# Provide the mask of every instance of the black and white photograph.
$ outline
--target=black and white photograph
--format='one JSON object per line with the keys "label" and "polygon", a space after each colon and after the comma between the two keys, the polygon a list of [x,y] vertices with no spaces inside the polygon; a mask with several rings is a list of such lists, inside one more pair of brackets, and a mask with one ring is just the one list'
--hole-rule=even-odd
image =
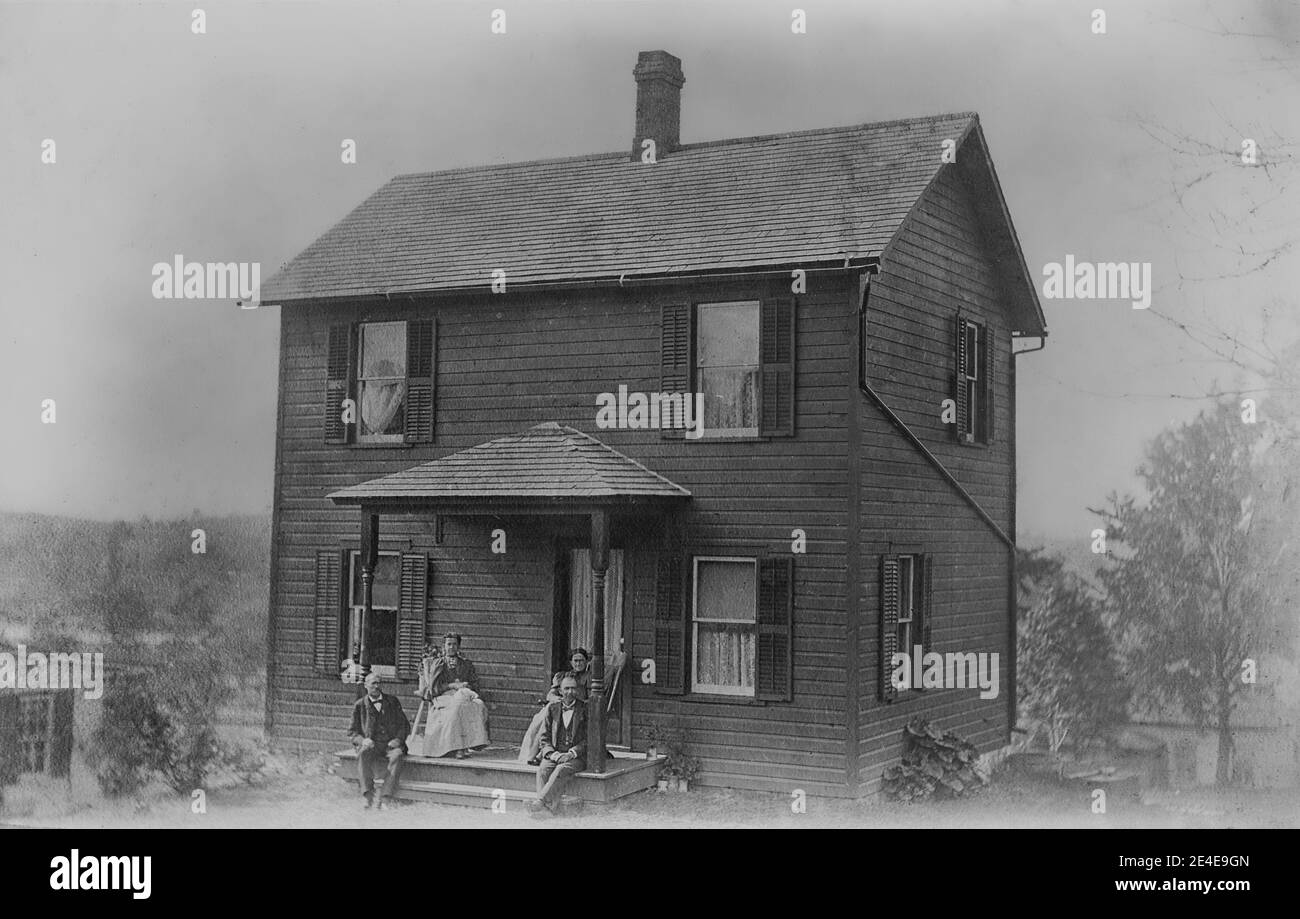
{"label": "black and white photograph", "polygon": [[[84,830],[430,829],[449,843],[467,829],[1033,829],[1123,831],[1300,828],[1300,6],[1287,0],[772,2],[645,0],[406,2],[5,2],[0,2],[0,289],[5,430],[0,479],[0,824],[76,834]],[[1250,875],[1245,847],[1189,863],[1188,848],[1127,846],[1097,885],[1139,883],[1159,867],[1224,898]],[[53,891],[149,885],[140,864],[113,874],[83,845],[47,871]]]}

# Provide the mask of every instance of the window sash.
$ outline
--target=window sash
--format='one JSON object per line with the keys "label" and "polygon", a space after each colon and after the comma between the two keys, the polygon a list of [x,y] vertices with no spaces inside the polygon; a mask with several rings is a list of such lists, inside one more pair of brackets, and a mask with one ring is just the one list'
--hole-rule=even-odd
{"label": "window sash", "polygon": [[[346,626],[346,642],[341,650],[346,658],[351,659],[353,644],[361,641],[360,625],[365,604],[356,602],[361,593],[360,550],[349,550],[349,561],[348,600]],[[377,603],[372,600],[372,612],[391,613],[393,640],[392,648],[393,664],[372,663],[372,670],[381,677],[395,679],[397,674],[397,626],[398,604]],[[383,551],[378,554],[381,559],[391,559],[395,561],[393,586],[395,596],[400,597],[400,578],[401,552]],[[375,645],[368,640],[367,645],[373,658]],[[374,627],[373,619],[368,625]],[[375,590],[372,584],[372,597]]]}
{"label": "window sash", "polygon": [[[757,557],[696,556],[692,561],[692,608],[691,691],[701,693],[747,697],[755,697],[757,678]],[[709,563],[727,563],[749,566],[754,580],[753,615],[750,619],[719,618],[699,615],[700,562]],[[701,626],[707,634],[735,636],[740,657],[740,684],[729,684],[706,682],[701,679],[700,661],[701,641]],[[749,683],[744,682],[747,675]]]}
{"label": "window sash", "polygon": [[[705,401],[705,437],[757,437],[759,433],[759,383],[762,367],[760,355],[761,302],[757,300],[700,303],[695,310],[696,336],[696,384]],[[745,355],[745,359],[712,360],[706,355],[707,343],[713,336],[705,335],[705,327],[717,328],[724,332],[733,331],[734,327],[716,318],[728,312],[735,314],[738,307],[745,307],[742,318],[752,339],[752,352]],[[710,380],[735,379],[737,384],[718,394],[717,399],[711,397],[711,387],[705,384]],[[726,418],[725,423],[717,423],[719,414]],[[717,401],[723,402],[723,411],[718,411]]]}
{"label": "window sash", "polygon": [[[407,356],[407,332],[406,321],[361,323],[358,328],[357,367],[357,393],[358,407],[357,440],[361,442],[402,442],[404,438],[404,419],[400,417],[406,408]],[[366,398],[368,386],[382,388],[386,386],[398,388],[399,405],[389,409],[389,419],[383,428],[399,427],[396,432],[368,432],[365,428],[369,420],[367,410],[370,406]],[[391,368],[385,373],[375,373],[376,368],[369,368],[371,372],[367,374],[366,329],[376,330],[389,326],[397,333],[395,351],[389,362]]]}

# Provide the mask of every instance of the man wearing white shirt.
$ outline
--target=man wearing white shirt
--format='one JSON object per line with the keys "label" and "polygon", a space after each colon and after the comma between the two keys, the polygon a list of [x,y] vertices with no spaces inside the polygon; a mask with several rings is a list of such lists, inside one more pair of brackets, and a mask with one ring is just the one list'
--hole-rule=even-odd
{"label": "man wearing white shirt", "polygon": [[538,813],[542,807],[552,813],[556,813],[563,788],[573,776],[585,769],[587,721],[585,705],[578,702],[578,682],[573,676],[565,676],[560,685],[561,701],[551,703],[547,708],[540,746],[541,763],[537,771]]}

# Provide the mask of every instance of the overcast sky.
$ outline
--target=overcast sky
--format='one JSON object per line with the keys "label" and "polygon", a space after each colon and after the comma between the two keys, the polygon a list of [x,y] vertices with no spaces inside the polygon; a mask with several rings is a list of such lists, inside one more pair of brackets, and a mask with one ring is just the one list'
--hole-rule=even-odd
{"label": "overcast sky", "polygon": [[[1300,118],[1300,20],[1295,3],[905,2],[782,3],[495,2],[207,3],[206,35],[191,33],[193,3],[0,4],[0,308],[7,320],[0,353],[7,402],[0,508],[105,518],[269,510],[273,469],[278,309],[238,310],[231,301],[153,300],[151,266],[178,253],[198,261],[260,261],[264,279],[394,174],[630,148],[637,51],[663,48],[684,60],[682,140],[691,142],[965,110],[978,111],[1032,273],[1052,261],[1150,261],[1156,291],[1149,312],[1120,301],[1043,300],[1051,335],[1045,351],[1019,359],[1019,510],[1022,535],[1084,536],[1096,523],[1087,510],[1112,490],[1132,490],[1144,442],[1204,404],[1170,397],[1243,383],[1155,311],[1199,329],[1219,326],[1256,345],[1266,339],[1276,345],[1295,339],[1300,252],[1287,247],[1300,228],[1296,171]],[[1246,169],[1233,161],[1245,137],[1256,139],[1265,168]],[[358,164],[340,164],[340,140],[357,140]],[[41,401],[57,399],[57,425],[41,424]],[[507,13],[506,35],[489,32],[494,7]],[[807,13],[807,34],[791,33],[791,9]],[[1092,9],[1106,9],[1106,34],[1093,34]],[[56,164],[41,164],[41,144],[56,141]]]}

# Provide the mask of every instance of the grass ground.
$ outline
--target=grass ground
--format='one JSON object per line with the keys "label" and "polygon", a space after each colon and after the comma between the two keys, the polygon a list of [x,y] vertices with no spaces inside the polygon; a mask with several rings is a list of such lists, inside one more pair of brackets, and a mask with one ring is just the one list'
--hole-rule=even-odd
{"label": "grass ground", "polygon": [[0,822],[13,825],[67,827],[268,827],[337,828],[379,826],[422,828],[447,827],[578,827],[665,828],[673,827],[834,828],[871,827],[893,828],[1052,827],[1106,828],[1133,827],[1209,828],[1300,827],[1300,790],[1255,790],[1144,793],[1141,802],[1111,801],[1106,814],[1093,814],[1091,797],[1036,776],[1005,772],[996,774],[991,785],[970,798],[908,805],[808,799],[805,813],[792,812],[792,797],[707,789],[681,794],[641,793],[604,808],[589,806],[578,814],[538,821],[513,805],[505,812],[411,803],[386,812],[362,811],[355,786],[327,772],[327,758],[278,759],[269,777],[255,785],[232,785],[206,792],[205,813],[194,813],[190,799],[158,788],[135,800],[72,804],[57,787],[30,783],[9,789]]}

